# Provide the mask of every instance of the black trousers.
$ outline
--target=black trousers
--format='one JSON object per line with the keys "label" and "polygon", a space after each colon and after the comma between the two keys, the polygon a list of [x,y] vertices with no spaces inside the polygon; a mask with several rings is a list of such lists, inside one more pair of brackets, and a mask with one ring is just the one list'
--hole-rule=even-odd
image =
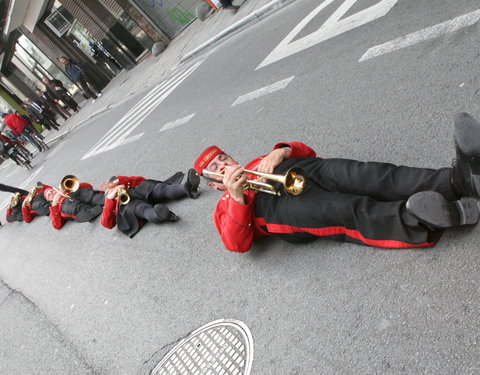
{"label": "black trousers", "polygon": [[360,243],[373,246],[397,248],[423,246],[432,246],[439,238],[442,231],[429,229],[412,217],[406,210],[405,204],[407,199],[416,192],[431,190],[441,193],[449,200],[458,199],[450,184],[451,168],[446,168],[437,170],[399,166],[385,163],[367,162],[339,159],[299,158],[286,161],[276,168],[275,173],[284,174],[291,166],[301,166],[305,171],[307,179],[305,190],[301,195],[293,197],[284,193],[279,197],[261,193],[256,194],[254,205],[256,217],[263,223],[262,228],[290,242],[307,242],[319,237],[325,237],[341,241]]}

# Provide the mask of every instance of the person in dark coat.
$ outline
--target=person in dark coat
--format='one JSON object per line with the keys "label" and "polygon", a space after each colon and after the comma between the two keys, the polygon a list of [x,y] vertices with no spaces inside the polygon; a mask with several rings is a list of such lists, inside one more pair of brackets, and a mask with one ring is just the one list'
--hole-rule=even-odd
{"label": "person in dark coat", "polygon": [[58,131],[60,126],[57,122],[55,118],[55,114],[49,109],[44,105],[27,97],[25,100],[25,104],[26,104],[25,108],[27,112],[34,122],[37,122],[43,125],[49,130],[54,129]]}
{"label": "person in dark coat", "polygon": [[79,112],[79,106],[77,102],[71,97],[67,89],[63,85],[61,81],[56,79],[50,80],[48,77],[44,77],[42,80],[46,87],[47,92],[53,97],[57,100],[61,100],[63,103],[76,112]]}
{"label": "person in dark coat", "polygon": [[[193,199],[198,198],[200,178],[194,169],[190,169],[185,184],[180,183],[183,178],[183,172],[178,172],[165,181],[149,180],[139,176],[132,177],[122,176],[114,176],[106,183],[101,186],[105,191],[105,202],[102,214],[101,223],[104,227],[110,229],[117,226],[119,230],[131,238],[136,235],[142,226],[147,222],[158,223],[179,221],[179,217],[169,210],[165,202],[169,200],[181,199],[188,196]],[[124,198],[128,199],[128,203],[122,200]],[[123,197],[118,195],[122,191]]]}
{"label": "person in dark coat", "polygon": [[[72,59],[63,56],[58,59],[65,67],[65,71],[71,80],[77,83],[88,97],[95,99],[101,95],[101,93],[97,86],[96,82],[91,78],[86,69],[84,65]],[[92,86],[93,90],[89,87]]]}
{"label": "person in dark coat", "polygon": [[56,112],[58,114],[65,120],[67,120],[69,116],[70,118],[70,114],[59,102],[54,100],[56,99],[47,91],[43,91],[39,89],[36,89],[35,91],[38,97],[38,100],[45,106],[49,109]]}

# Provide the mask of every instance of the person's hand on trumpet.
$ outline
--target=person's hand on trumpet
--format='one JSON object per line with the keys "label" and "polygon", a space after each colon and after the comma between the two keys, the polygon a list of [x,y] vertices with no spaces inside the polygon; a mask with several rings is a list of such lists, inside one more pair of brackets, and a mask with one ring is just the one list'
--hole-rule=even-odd
{"label": "person's hand on trumpet", "polygon": [[[108,199],[116,199],[114,198],[118,195],[118,191],[119,189],[123,189],[126,187],[123,185],[117,185],[105,190],[105,198]],[[105,184],[101,186],[103,187]]]}
{"label": "person's hand on trumpet", "polygon": [[229,191],[232,198],[241,204],[245,204],[243,191],[246,189],[244,187],[246,183],[247,179],[246,175],[244,173],[244,168],[239,165],[233,165],[224,169],[224,174],[223,183]]}
{"label": "person's hand on trumpet", "polygon": [[272,174],[274,171],[274,169],[290,156],[291,149],[287,147],[282,147],[284,148],[279,148],[274,150],[264,157],[257,166],[252,169],[255,171]]}

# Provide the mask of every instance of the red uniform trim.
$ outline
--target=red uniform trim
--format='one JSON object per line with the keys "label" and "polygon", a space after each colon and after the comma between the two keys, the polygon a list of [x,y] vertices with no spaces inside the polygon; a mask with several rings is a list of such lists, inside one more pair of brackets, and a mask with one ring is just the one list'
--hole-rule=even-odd
{"label": "red uniform trim", "polygon": [[281,224],[267,224],[264,218],[255,218],[258,225],[266,226],[270,233],[280,233],[284,234],[304,232],[305,233],[309,233],[319,237],[326,236],[331,236],[340,234],[344,234],[351,238],[358,240],[368,245],[377,247],[390,248],[404,248],[425,247],[429,247],[435,245],[435,242],[427,242],[418,244],[414,244],[393,240],[377,240],[365,238],[359,231],[350,229],[340,226],[320,228],[304,228]]}

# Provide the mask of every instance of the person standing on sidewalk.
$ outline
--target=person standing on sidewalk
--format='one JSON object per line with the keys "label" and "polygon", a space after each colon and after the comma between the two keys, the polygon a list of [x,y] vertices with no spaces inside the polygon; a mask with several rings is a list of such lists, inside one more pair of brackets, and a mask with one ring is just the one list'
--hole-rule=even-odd
{"label": "person standing on sidewalk", "polygon": [[57,113],[65,120],[67,120],[69,116],[70,118],[70,113],[57,102],[55,100],[47,91],[43,91],[39,89],[34,90],[38,96],[40,102],[45,106],[51,110],[56,112]]}
{"label": "person standing on sidewalk", "polygon": [[34,101],[30,98],[27,97],[25,100],[25,109],[27,113],[33,121],[41,124],[49,130],[54,129],[58,131],[60,126],[57,122],[55,118],[55,114],[51,111],[38,102]]}
{"label": "person standing on sidewalk", "polygon": [[79,112],[79,107],[77,102],[69,95],[68,90],[64,87],[62,81],[55,79],[51,80],[47,77],[43,77],[42,81],[45,85],[48,93],[58,101],[59,99],[70,108],[76,112]]}
{"label": "person standing on sidewalk", "polygon": [[[86,70],[85,66],[74,60],[63,56],[58,59],[64,66],[66,72],[70,79],[77,83],[82,89],[86,95],[94,99],[102,95],[97,86],[96,82],[89,76]],[[95,94],[89,86],[89,85],[95,90]]]}

